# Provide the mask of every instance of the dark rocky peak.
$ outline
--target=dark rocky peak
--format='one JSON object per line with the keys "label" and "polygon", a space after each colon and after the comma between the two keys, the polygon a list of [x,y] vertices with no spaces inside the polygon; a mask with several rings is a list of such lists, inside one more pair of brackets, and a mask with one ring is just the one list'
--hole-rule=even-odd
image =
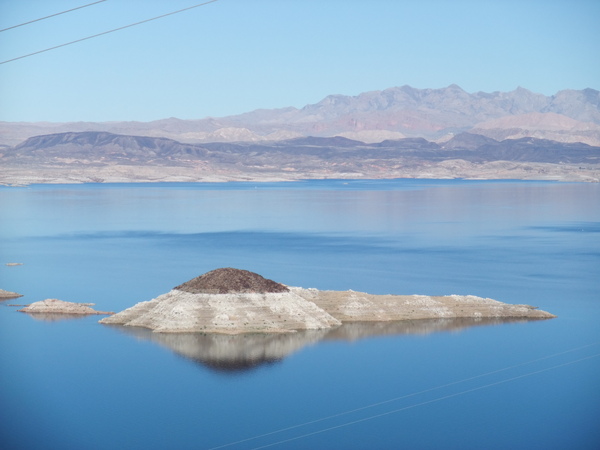
{"label": "dark rocky peak", "polygon": [[456,149],[475,150],[480,147],[484,145],[497,143],[497,141],[491,138],[482,135],[469,133],[460,133],[449,140],[442,145],[442,148],[450,150]]}
{"label": "dark rocky peak", "polygon": [[138,136],[123,135],[106,132],[87,131],[85,132],[72,132],[35,136],[28,139],[15,147],[14,150],[33,148],[37,149],[66,146],[82,148],[92,148],[117,147],[132,150],[151,150],[155,152],[174,151],[191,148],[200,148],[200,146],[192,144],[183,144],[172,139],[160,137]]}
{"label": "dark rocky peak", "polygon": [[174,288],[178,290],[196,294],[199,293],[218,294],[233,293],[270,293],[287,292],[290,290],[284,285],[276,282],[249,271],[232,268],[221,268],[206,273],[200,276],[186,282]]}
{"label": "dark rocky peak", "polygon": [[85,131],[87,132],[69,132],[35,136],[28,139],[15,147],[15,149],[19,149],[28,147],[43,148],[51,147],[59,145],[72,144],[80,145],[87,144],[95,144],[115,136],[111,133],[105,132]]}
{"label": "dark rocky peak", "polygon": [[50,158],[67,156],[93,160],[107,158],[133,158],[138,161],[159,158],[178,158],[183,156],[187,158],[196,158],[200,155],[207,155],[208,150],[200,145],[190,144],[183,144],[171,139],[154,137],[121,135],[107,132],[85,131],[87,132],[73,132],[36,136],[30,138],[15,147],[4,152],[8,157],[29,156],[35,156],[41,158]]}
{"label": "dark rocky peak", "polygon": [[341,136],[326,137],[306,136],[308,137],[303,137],[291,139],[279,142],[278,145],[308,146],[331,147],[353,147],[362,145],[366,145],[363,142],[346,138]]}
{"label": "dark rocky peak", "polygon": [[96,147],[114,144],[133,146],[143,148],[155,148],[160,144],[177,144],[177,142],[171,139],[140,136],[129,136],[99,131],[87,131],[83,132],[72,132],[35,136],[28,139],[14,148],[17,149],[28,147],[44,148],[49,147],[68,144],[74,144],[80,146],[85,146],[87,145]]}
{"label": "dark rocky peak", "polygon": [[379,147],[401,149],[419,149],[423,150],[428,149],[433,149],[431,150],[439,149],[439,145],[437,143],[429,141],[423,138],[403,138],[405,139],[389,140],[385,140],[381,142],[376,144],[372,144],[373,147]]}

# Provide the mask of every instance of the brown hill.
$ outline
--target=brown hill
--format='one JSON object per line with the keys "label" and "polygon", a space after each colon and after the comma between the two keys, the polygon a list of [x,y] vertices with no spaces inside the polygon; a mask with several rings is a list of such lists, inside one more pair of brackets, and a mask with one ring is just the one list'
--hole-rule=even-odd
{"label": "brown hill", "polygon": [[249,271],[232,268],[221,268],[206,273],[174,288],[181,291],[196,294],[203,293],[214,294],[237,293],[269,293],[288,292],[288,288],[284,285],[263,277],[255,273]]}

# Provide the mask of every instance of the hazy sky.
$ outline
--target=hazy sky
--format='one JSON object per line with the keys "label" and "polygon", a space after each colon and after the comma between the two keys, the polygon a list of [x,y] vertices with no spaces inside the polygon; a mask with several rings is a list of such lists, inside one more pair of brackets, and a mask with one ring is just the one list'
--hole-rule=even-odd
{"label": "hazy sky", "polygon": [[[152,120],[171,117],[186,119],[226,116],[256,109],[307,105],[331,94],[356,95],[363,92],[407,84],[419,88],[440,88],[456,83],[468,92],[510,91],[520,86],[549,96],[562,89],[600,88],[600,1],[596,0],[236,0],[223,0],[144,24],[9,63],[0,64],[0,121],[71,121]],[[196,0],[108,0],[101,3],[15,29],[0,32],[0,61],[6,60],[200,3]],[[89,3],[95,0],[0,0],[0,29]]]}

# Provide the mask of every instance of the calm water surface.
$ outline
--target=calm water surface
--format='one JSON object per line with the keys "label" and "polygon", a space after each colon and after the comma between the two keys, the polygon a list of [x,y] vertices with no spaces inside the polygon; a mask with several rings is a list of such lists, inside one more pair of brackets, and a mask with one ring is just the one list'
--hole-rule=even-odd
{"label": "calm water surface", "polygon": [[[286,183],[51,185],[0,188],[0,288],[25,294],[19,299],[0,302],[0,405],[0,447],[8,449],[247,449],[251,448],[322,449],[598,449],[600,443],[600,185],[579,183],[435,180],[329,181]],[[497,324],[435,321],[379,326],[356,324],[333,331],[306,332],[287,336],[251,336],[155,335],[142,329],[99,326],[97,316],[57,320],[18,313],[15,306],[49,298],[96,303],[96,309],[118,311],[163,293],[182,282],[218,267],[240,267],[289,285],[376,293],[473,294],[507,302],[532,304],[558,315],[554,320]],[[23,266],[4,266],[9,262],[23,262]]]}

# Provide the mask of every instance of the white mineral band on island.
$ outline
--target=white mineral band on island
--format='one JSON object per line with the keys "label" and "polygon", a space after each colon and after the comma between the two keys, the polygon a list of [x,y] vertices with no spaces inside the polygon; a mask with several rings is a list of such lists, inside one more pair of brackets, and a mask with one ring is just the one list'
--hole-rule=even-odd
{"label": "white mineral band on island", "polygon": [[224,268],[214,270],[191,280],[152,300],[139,303],[121,312],[102,319],[100,323],[146,328],[163,333],[186,333],[195,332],[233,334],[250,333],[279,333],[332,328],[348,322],[376,322],[445,318],[503,318],[548,319],[556,316],[528,305],[511,305],[490,299],[467,295],[432,296],[420,295],[376,295],[352,291],[323,291],[286,286],[264,278],[256,273],[232,268]]}

